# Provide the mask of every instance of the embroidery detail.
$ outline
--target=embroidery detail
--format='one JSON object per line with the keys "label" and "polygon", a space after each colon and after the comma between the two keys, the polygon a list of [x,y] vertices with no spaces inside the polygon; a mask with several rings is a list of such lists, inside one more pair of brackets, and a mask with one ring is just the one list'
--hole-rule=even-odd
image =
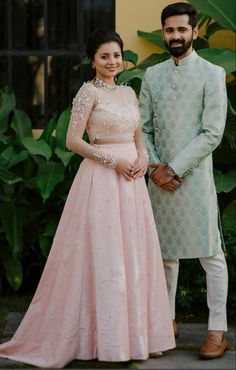
{"label": "embroidery detail", "polygon": [[109,153],[103,151],[99,149],[97,149],[94,154],[94,156],[95,160],[106,167],[114,169],[117,163],[117,158]]}
{"label": "embroidery detail", "polygon": [[91,96],[89,92],[88,86],[91,84],[87,83],[84,83],[73,100],[72,104],[73,106],[71,117],[71,120],[72,128],[75,129],[79,122],[83,120],[86,113],[86,110],[91,100]]}

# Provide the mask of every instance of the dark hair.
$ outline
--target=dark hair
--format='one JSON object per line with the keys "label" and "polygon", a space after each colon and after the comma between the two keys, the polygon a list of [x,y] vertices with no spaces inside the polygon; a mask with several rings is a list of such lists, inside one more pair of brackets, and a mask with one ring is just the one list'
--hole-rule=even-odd
{"label": "dark hair", "polygon": [[189,24],[193,27],[191,28],[195,28],[197,24],[197,12],[196,10],[191,4],[183,2],[179,2],[168,5],[164,8],[161,14],[161,20],[162,26],[163,28],[165,24],[165,20],[169,17],[177,15],[182,15],[187,14],[189,17]]}
{"label": "dark hair", "polygon": [[116,42],[120,47],[122,55],[123,55],[123,42],[119,34],[112,30],[108,29],[98,29],[100,30],[96,30],[90,34],[87,40],[87,57],[92,61],[97,51],[102,44],[110,42]]}

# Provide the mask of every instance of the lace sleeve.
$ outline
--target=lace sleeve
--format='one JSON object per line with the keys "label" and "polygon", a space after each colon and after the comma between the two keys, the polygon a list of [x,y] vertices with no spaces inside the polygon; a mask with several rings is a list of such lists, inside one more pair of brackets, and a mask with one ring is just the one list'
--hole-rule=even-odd
{"label": "lace sleeve", "polygon": [[82,136],[86,128],[87,122],[94,106],[95,98],[92,88],[90,83],[84,83],[78,92],[73,100],[72,105],[72,110],[68,130],[67,136],[70,137],[79,134],[81,137],[82,132]]}
{"label": "lace sleeve", "polygon": [[[144,139],[142,132],[141,125],[140,115],[139,113],[139,118],[135,132],[135,142],[137,151],[139,156],[147,157],[145,158],[148,160],[149,160],[149,156],[147,151]],[[139,111],[139,104],[138,99],[134,90],[130,87],[129,88],[129,93],[132,104],[134,104],[137,110]]]}

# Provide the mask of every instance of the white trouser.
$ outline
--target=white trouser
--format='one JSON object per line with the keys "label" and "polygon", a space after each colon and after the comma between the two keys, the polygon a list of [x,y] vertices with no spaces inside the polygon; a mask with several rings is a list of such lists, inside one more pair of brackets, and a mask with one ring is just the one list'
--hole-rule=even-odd
{"label": "white trouser", "polygon": [[[207,291],[207,304],[209,309],[208,330],[220,330],[227,331],[227,320],[226,307],[228,288],[228,274],[226,260],[223,251],[214,256],[198,258],[206,273]],[[173,320],[175,317],[175,300],[177,288],[179,265],[179,259],[173,260],[163,260],[164,264],[170,307]]]}

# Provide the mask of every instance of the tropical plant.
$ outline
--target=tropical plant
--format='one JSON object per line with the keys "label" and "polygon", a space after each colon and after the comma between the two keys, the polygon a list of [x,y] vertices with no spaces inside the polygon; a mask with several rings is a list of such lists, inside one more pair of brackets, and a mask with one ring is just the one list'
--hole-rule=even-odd
{"label": "tropical plant", "polygon": [[54,117],[47,123],[39,139],[32,138],[32,124],[27,114],[23,111],[16,108],[15,95],[6,88],[0,91],[0,216],[0,275],[6,279],[14,290],[18,290],[22,284],[23,276],[31,277],[36,269],[40,273],[46,260],[66,197],[81,159],[79,155],[66,150],[65,143],[67,127],[70,115],[70,108],[66,109],[58,118]]}

